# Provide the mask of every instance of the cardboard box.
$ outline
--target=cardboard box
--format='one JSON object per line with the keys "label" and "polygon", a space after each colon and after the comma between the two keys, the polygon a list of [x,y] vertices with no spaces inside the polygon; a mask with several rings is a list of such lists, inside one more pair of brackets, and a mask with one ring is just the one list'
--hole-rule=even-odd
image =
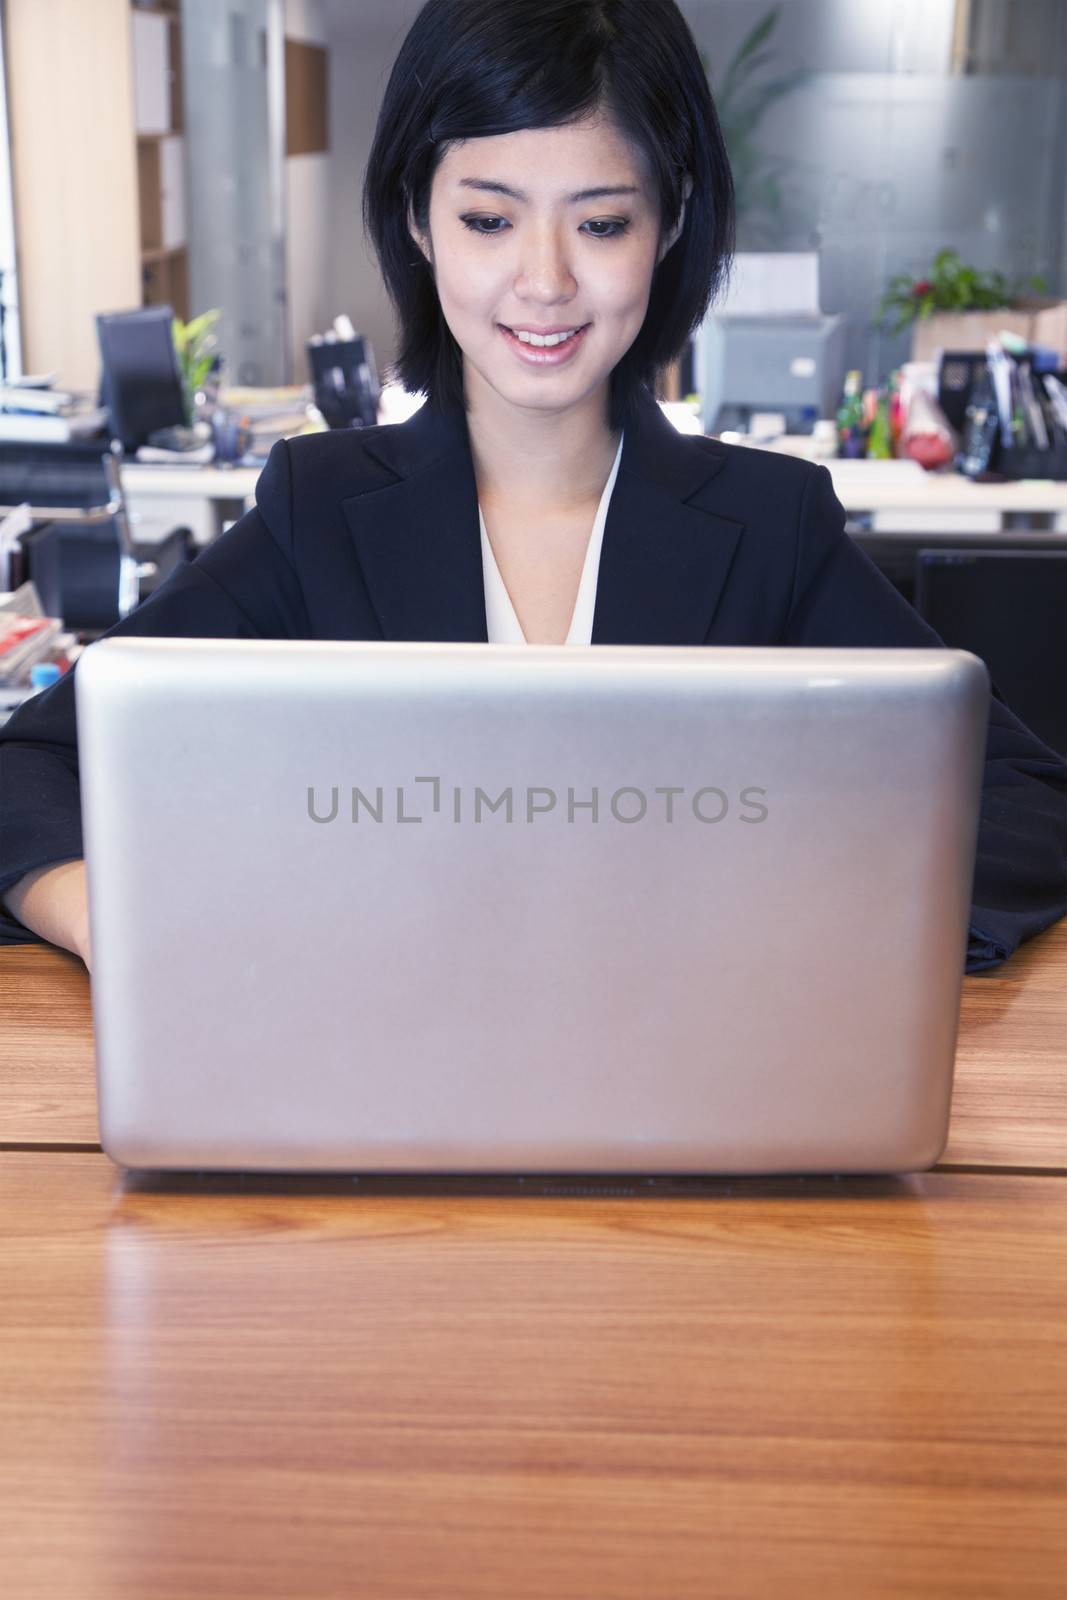
{"label": "cardboard box", "polygon": [[1035,313],[1032,342],[1053,348],[1059,352],[1061,367],[1067,367],[1067,301],[1060,301]]}
{"label": "cardboard box", "polygon": [[933,361],[939,348],[961,351],[984,351],[989,342],[1003,330],[1012,332],[1032,343],[1046,345],[1058,351],[1062,363],[1067,364],[1067,301],[1045,300],[1032,301],[989,311],[954,313],[937,313],[928,318],[916,320],[913,330],[912,360]]}

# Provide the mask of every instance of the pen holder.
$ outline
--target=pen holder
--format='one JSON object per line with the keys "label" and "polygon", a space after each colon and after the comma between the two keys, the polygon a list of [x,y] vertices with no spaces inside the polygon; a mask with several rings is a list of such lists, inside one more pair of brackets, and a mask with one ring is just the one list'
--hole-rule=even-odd
{"label": "pen holder", "polygon": [[[1029,443],[1021,446],[1007,447],[1000,441],[993,458],[993,469],[1008,479],[1043,479],[1057,481],[1067,480],[1067,443],[1052,443],[1048,449],[1041,449]],[[1062,383],[1067,384],[1067,370],[1059,369],[1053,375]],[[1048,408],[1047,403],[1043,408],[1047,416]]]}
{"label": "pen holder", "polygon": [[[966,427],[966,413],[974,387],[987,371],[987,358],[982,351],[944,351],[941,361],[938,379],[938,400],[942,410],[962,437]],[[1012,480],[1034,478],[1058,481],[1067,480],[1067,444],[1053,444],[1046,450],[1030,444],[1008,447],[1003,444],[998,427],[991,451],[987,472]],[[1062,383],[1067,384],[1067,370],[1059,370],[1053,375]],[[1048,417],[1048,403],[1042,407]]]}
{"label": "pen holder", "polygon": [[216,463],[232,463],[240,460],[250,445],[252,436],[247,418],[235,412],[228,411],[218,406],[213,413],[211,421]]}

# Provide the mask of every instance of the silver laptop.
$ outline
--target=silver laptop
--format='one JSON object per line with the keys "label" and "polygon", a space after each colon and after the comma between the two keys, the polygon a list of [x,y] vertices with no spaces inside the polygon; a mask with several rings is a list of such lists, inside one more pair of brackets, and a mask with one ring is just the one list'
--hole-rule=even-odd
{"label": "silver laptop", "polygon": [[683,1174],[892,1173],[929,1168],[946,1142],[988,713],[989,675],[974,655],[941,649],[789,649],[198,640],[117,637],[93,644],[76,670],[101,1140],[113,1160],[130,1168],[391,1174]]}

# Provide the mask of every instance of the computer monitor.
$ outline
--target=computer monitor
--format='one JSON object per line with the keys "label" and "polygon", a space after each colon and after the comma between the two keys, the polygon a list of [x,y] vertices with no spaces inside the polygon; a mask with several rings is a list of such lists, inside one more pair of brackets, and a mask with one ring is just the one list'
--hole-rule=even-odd
{"label": "computer monitor", "polygon": [[969,651],[984,661],[995,685],[1016,715],[1057,753],[1067,753],[1067,571],[1067,550],[1017,551],[974,548],[940,549],[920,549],[916,564],[915,607],[949,647]]}
{"label": "computer monitor", "polygon": [[98,315],[96,319],[102,366],[101,402],[109,408],[113,437],[120,439],[126,451],[134,451],[156,430],[185,423],[184,397],[172,329],[174,313],[170,306],[152,306],[133,311]]}
{"label": "computer monitor", "polygon": [[705,433],[747,424],[750,413],[757,410],[784,413],[788,426],[796,426],[804,411],[814,411],[816,418],[835,415],[845,371],[846,317],[842,314],[725,315],[715,312],[706,317],[695,334],[695,375]]}

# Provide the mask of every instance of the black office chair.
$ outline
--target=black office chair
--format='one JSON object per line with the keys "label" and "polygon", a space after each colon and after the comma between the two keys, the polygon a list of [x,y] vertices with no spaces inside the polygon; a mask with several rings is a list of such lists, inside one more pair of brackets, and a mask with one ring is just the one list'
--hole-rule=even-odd
{"label": "black office chair", "polygon": [[27,502],[39,537],[23,541],[28,567],[26,575],[34,581],[47,611],[61,616],[68,630],[83,632],[103,632],[135,608],[177,565],[194,557],[197,548],[191,530],[179,527],[159,542],[137,544],[131,539],[121,484],[119,448],[103,440],[79,444],[0,443],[0,514]]}
{"label": "black office chair", "polygon": [[1028,727],[1058,753],[1067,753],[1067,550],[1020,551],[971,549],[921,549],[917,557],[915,607],[950,647],[968,650],[982,659],[1005,702]]}

